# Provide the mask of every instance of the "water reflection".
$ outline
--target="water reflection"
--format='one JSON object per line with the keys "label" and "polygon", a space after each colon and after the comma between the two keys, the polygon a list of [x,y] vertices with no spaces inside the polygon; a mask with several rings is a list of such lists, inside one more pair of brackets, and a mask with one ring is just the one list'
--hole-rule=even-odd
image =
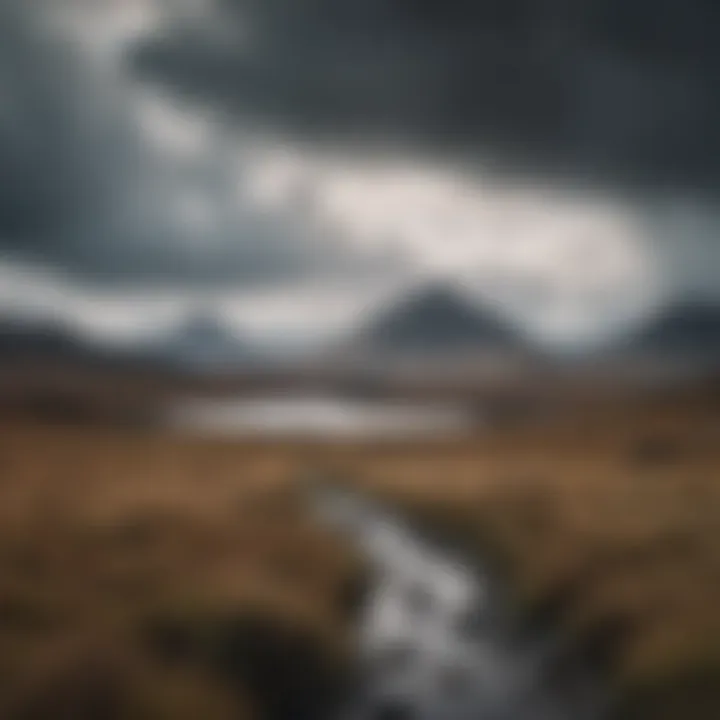
{"label": "water reflection", "polygon": [[340,397],[307,395],[301,396],[232,399],[228,400],[194,400],[178,403],[168,414],[167,423],[173,428],[211,434],[277,436],[332,438],[361,438],[384,439],[408,437],[452,437],[470,429],[475,421],[470,412],[458,404],[450,404],[348,399]]}

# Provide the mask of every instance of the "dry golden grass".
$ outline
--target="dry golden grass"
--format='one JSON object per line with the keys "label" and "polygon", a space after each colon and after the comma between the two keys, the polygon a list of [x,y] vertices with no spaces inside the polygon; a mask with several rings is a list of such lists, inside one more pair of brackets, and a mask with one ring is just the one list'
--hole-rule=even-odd
{"label": "dry golden grass", "polygon": [[[284,711],[282,703],[295,702],[288,712],[299,717],[335,687],[346,655],[347,599],[357,575],[356,557],[307,521],[287,489],[292,467],[282,453],[216,444],[189,443],[103,431],[48,430],[5,427],[0,450],[0,716],[16,718],[216,718],[267,715]],[[272,673],[273,691],[262,687]],[[242,682],[252,678],[252,697]]]}
{"label": "dry golden grass", "polygon": [[350,608],[362,567],[350,548],[311,524],[296,501],[296,479],[310,468],[346,477],[454,528],[466,542],[502,560],[527,618],[551,618],[574,643],[605,664],[617,686],[620,715],[657,720],[720,718],[720,428],[715,399],[677,398],[654,404],[623,405],[552,428],[509,431],[456,443],[375,447],[200,441],[98,429],[55,429],[6,424],[0,431],[0,717],[24,719],[279,718],[312,718],[342,682],[349,648]]}

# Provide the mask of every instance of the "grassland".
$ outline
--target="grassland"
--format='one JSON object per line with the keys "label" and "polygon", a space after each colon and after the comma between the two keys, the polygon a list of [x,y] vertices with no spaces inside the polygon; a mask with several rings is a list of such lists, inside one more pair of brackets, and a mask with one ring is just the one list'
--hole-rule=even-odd
{"label": "grassland", "polygon": [[131,720],[320,717],[346,676],[352,637],[351,613],[363,566],[350,547],[309,522],[298,499],[298,479],[311,469],[349,479],[454,529],[466,544],[501,561],[527,622],[551,619],[568,642],[599,663],[618,699],[618,716],[646,720],[708,720],[720,717],[720,407],[716,395],[688,394],[634,403],[624,402],[540,429],[508,430],[458,442],[373,446],[211,441],[109,429],[45,427],[6,420],[0,430],[0,717],[15,720]]}

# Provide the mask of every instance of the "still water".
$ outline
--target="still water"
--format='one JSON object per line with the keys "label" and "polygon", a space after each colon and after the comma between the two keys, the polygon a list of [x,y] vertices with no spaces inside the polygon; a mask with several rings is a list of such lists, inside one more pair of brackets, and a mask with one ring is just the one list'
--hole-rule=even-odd
{"label": "still water", "polygon": [[334,439],[387,439],[429,437],[437,438],[454,437],[473,427],[478,422],[464,407],[453,404],[359,400],[339,397],[318,395],[214,400],[191,400],[176,404],[167,414],[166,423],[170,428],[203,434],[237,436],[259,436]]}

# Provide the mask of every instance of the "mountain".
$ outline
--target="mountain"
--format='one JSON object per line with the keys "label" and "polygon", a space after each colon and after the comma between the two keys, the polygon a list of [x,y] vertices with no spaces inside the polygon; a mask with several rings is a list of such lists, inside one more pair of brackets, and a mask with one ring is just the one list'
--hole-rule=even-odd
{"label": "mountain", "polygon": [[174,365],[196,370],[225,369],[253,361],[256,357],[256,351],[242,340],[237,338],[216,318],[211,314],[200,312],[189,316],[182,321],[163,338],[154,344],[153,354],[165,358]]}
{"label": "mountain", "polygon": [[147,369],[162,366],[162,359],[138,346],[124,347],[107,346],[97,342],[77,331],[69,325],[60,321],[49,319],[23,319],[10,316],[0,317],[0,362],[15,364],[29,362],[36,362],[89,369],[116,370]]}
{"label": "mountain", "polygon": [[484,351],[497,352],[520,350],[525,345],[512,328],[493,312],[479,308],[453,289],[442,285],[432,285],[417,290],[380,314],[358,335],[358,344],[365,349],[372,351],[440,354]]}
{"label": "mountain", "polygon": [[195,313],[149,342],[141,341],[125,346],[106,346],[78,332],[71,326],[57,321],[45,319],[21,319],[10,316],[0,317],[0,361],[24,362],[37,361],[89,368],[117,369],[208,370],[225,369],[258,361],[259,354],[248,344],[238,339],[209,313]]}
{"label": "mountain", "polygon": [[633,345],[638,351],[662,355],[689,357],[700,359],[714,358],[720,360],[720,305],[693,301],[687,301],[670,307],[648,324],[635,339]]}
{"label": "mountain", "polygon": [[0,358],[4,359],[21,358],[73,358],[82,353],[83,349],[81,342],[70,329],[57,322],[38,320],[23,320],[10,317],[0,318]]}

